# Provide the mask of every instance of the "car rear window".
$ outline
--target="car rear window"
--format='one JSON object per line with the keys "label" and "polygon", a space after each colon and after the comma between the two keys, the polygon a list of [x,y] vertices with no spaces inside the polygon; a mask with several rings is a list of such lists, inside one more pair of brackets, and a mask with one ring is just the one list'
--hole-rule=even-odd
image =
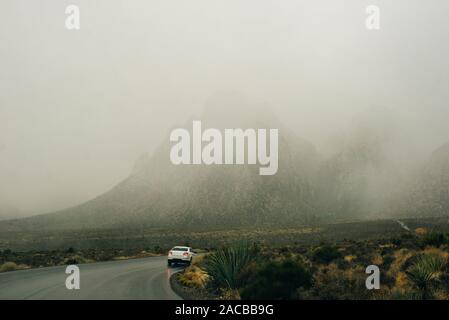
{"label": "car rear window", "polygon": [[175,247],[171,250],[174,251],[188,251],[188,248],[176,247]]}

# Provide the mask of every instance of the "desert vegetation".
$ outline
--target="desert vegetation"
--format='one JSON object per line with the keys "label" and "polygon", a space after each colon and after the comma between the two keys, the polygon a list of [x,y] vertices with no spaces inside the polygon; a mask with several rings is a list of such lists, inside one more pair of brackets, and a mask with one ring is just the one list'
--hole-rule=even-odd
{"label": "desert vegetation", "polygon": [[20,270],[27,269],[29,268],[29,266],[24,264],[17,265],[16,263],[12,262],[5,262],[2,264],[0,264],[0,272],[4,272]]}
{"label": "desert vegetation", "polygon": [[[96,254],[101,254],[113,256],[120,255],[119,250],[129,251],[133,254],[144,250],[164,253],[175,244],[183,245],[212,250],[230,245],[237,239],[250,243],[256,243],[273,246],[319,244],[320,242],[331,243],[342,241],[346,239],[365,240],[369,239],[392,238],[404,231],[396,220],[386,220],[364,221],[356,221],[331,224],[309,225],[282,224],[262,227],[220,228],[185,227],[182,232],[178,229],[142,228],[129,228],[123,227],[119,229],[97,230],[83,229],[71,231],[40,231],[36,230],[0,232],[0,250],[11,250],[15,252],[49,252],[54,251],[63,252],[75,247],[78,251],[96,250]],[[448,217],[435,218],[407,219],[402,220],[411,229],[427,234],[429,230],[433,230],[437,233],[449,232]],[[443,241],[440,239],[432,239],[430,235],[427,241]]]}
{"label": "desert vegetation", "polygon": [[[311,245],[261,246],[253,244],[238,244],[217,249],[195,263],[183,273],[176,276],[183,285],[200,287],[219,299],[322,299],[326,300],[341,299],[407,299],[449,299],[449,233],[423,232],[418,230],[390,238],[363,241],[349,240]],[[367,266],[374,264],[380,268],[380,290],[367,290],[365,283],[367,275],[365,271]],[[202,279],[191,282],[186,279]]]}
{"label": "desert vegetation", "polygon": [[160,247],[141,249],[89,249],[81,250],[70,247],[64,250],[36,251],[17,252],[10,249],[0,250],[0,272],[5,272],[31,268],[46,267],[51,266],[89,263],[102,261],[119,260],[148,257],[160,255],[163,251]]}

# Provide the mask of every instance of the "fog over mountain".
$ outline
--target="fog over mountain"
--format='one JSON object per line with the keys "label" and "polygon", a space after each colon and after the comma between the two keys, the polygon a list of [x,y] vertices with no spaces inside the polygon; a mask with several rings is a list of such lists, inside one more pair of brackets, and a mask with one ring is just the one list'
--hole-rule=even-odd
{"label": "fog over mountain", "polygon": [[22,213],[15,207],[7,204],[0,204],[0,221],[3,220],[5,220],[19,218],[23,217]]}
{"label": "fog over mountain", "polygon": [[[311,219],[315,213],[310,203],[313,196],[312,182],[319,156],[312,144],[299,138],[291,131],[278,122],[274,116],[263,106],[253,105],[239,94],[229,93],[217,95],[209,101],[204,114],[195,120],[201,120],[204,128],[278,128],[281,133],[279,141],[279,170],[274,176],[259,176],[258,165],[173,165],[169,158],[171,143],[166,138],[151,156],[139,158],[130,176],[106,193],[84,204],[59,212],[28,219],[18,225],[42,228],[86,228],[119,227],[126,224],[151,226],[212,225],[224,225],[233,226],[271,223],[281,220],[285,223],[296,221]],[[192,121],[187,121],[181,126],[191,131]]]}
{"label": "fog over mountain", "polygon": [[279,128],[279,170],[274,176],[259,176],[258,165],[173,165],[168,158],[172,144],[168,139],[169,133],[152,154],[140,156],[130,175],[110,190],[83,204],[64,210],[21,220],[4,222],[0,227],[9,230],[45,229],[118,228],[126,226],[155,227],[205,226],[224,227],[329,223],[349,220],[447,215],[449,206],[448,190],[449,186],[448,174],[449,156],[447,144],[427,155],[410,137],[408,129],[416,128],[417,122],[404,123],[405,116],[385,108],[369,110],[355,118],[350,127],[341,135],[333,153],[323,154],[311,143],[299,137],[275,117],[268,106],[252,102],[243,95],[231,91],[214,95],[207,103],[203,114],[186,121],[178,126],[192,131],[192,120],[201,120],[204,128]]}
{"label": "fog over mountain", "polygon": [[[178,223],[271,223],[275,220],[307,222],[417,215],[445,214],[447,189],[445,145],[449,142],[449,77],[449,31],[447,27],[448,1],[399,0],[381,3],[381,30],[369,31],[365,28],[366,6],[374,3],[349,0],[343,5],[333,0],[239,1],[198,0],[195,4],[184,1],[158,1],[80,0],[81,30],[71,32],[64,28],[66,1],[48,0],[40,3],[26,0],[4,0],[0,17],[0,219],[18,218],[24,215],[50,214],[22,222],[52,227],[111,226],[129,222],[152,225]],[[280,160],[278,173],[272,177],[261,177],[253,173],[258,167],[171,167],[168,158],[170,128],[190,127],[192,119],[203,119],[205,126],[223,128],[272,126],[280,129]]]}

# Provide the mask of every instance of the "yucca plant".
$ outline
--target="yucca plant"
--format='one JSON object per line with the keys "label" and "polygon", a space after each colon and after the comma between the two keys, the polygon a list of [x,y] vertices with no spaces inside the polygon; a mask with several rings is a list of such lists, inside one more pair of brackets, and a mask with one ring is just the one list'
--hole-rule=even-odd
{"label": "yucca plant", "polygon": [[239,271],[256,259],[256,252],[255,248],[247,244],[241,244],[233,246],[219,249],[215,252],[209,255],[205,261],[205,269],[206,271],[218,287],[236,289],[238,286],[237,280]]}
{"label": "yucca plant", "polygon": [[432,292],[434,288],[438,286],[445,271],[447,262],[446,259],[439,255],[435,254],[428,254],[419,256],[416,262],[411,266],[407,272],[408,277],[416,288],[421,294],[423,299],[428,299],[432,297]]}

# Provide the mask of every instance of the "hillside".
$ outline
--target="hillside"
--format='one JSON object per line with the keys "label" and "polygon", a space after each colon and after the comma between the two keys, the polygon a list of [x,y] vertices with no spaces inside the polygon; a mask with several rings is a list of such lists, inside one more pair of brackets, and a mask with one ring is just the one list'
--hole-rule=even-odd
{"label": "hillside", "polygon": [[[313,178],[320,162],[320,158],[314,147],[309,143],[295,136],[292,132],[285,128],[264,108],[251,106],[239,98],[229,101],[211,102],[205,113],[196,120],[202,120],[204,127],[223,128],[278,128],[281,133],[279,139],[279,170],[274,176],[260,176],[258,172],[259,165],[222,165],[202,166],[186,165],[174,166],[169,159],[170,142],[165,140],[151,157],[141,157],[130,176],[112,189],[96,198],[81,205],[54,213],[8,222],[7,229],[54,229],[109,228],[137,225],[146,227],[167,226],[240,226],[272,224],[296,222],[305,223],[313,222],[318,213],[314,207]],[[189,121],[179,127],[191,128],[193,122]],[[229,105],[236,106],[235,108],[224,108]]]}
{"label": "hillside", "polygon": [[353,122],[334,152],[326,157],[317,152],[312,144],[298,137],[290,130],[282,125],[266,107],[249,103],[239,95],[209,100],[204,113],[178,126],[191,130],[193,120],[201,120],[204,128],[279,128],[279,171],[273,176],[259,176],[259,165],[173,165],[169,159],[170,147],[169,134],[152,156],[143,156],[138,159],[129,177],[105,193],[83,204],[57,212],[16,220],[0,222],[0,231],[86,229],[102,229],[132,227],[152,228],[157,227],[234,227],[329,223],[365,219],[443,216],[449,213],[449,145],[445,145],[428,156],[420,154],[427,161],[423,162],[415,156],[419,153],[413,140],[409,139],[406,125],[398,126],[402,118],[385,110],[365,113]]}
{"label": "hillside", "polygon": [[442,146],[433,152],[429,160],[417,176],[409,197],[407,199],[407,209],[409,213],[415,216],[421,216],[449,215],[449,143]]}

